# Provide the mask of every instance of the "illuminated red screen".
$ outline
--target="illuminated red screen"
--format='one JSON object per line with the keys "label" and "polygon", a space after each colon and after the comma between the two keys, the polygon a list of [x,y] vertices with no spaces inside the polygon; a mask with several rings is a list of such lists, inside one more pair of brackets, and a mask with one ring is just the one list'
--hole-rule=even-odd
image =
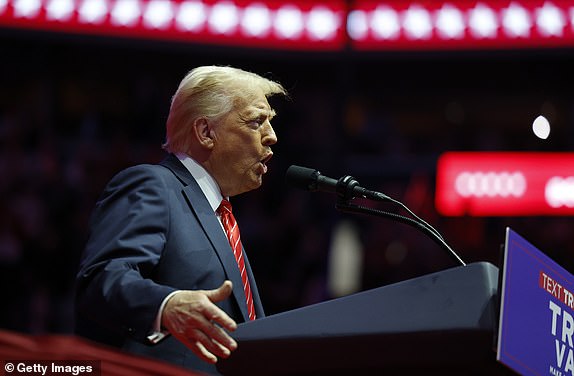
{"label": "illuminated red screen", "polygon": [[449,216],[518,216],[541,215],[574,215],[574,153],[561,153],[463,152],[447,152],[439,158],[437,168],[435,204],[439,213]]}
{"label": "illuminated red screen", "polygon": [[345,27],[346,8],[343,0],[326,0],[320,1],[294,0],[284,1],[280,0],[260,1],[238,0],[0,0],[0,27],[22,28],[138,38],[158,39],[228,45],[328,51],[342,49],[345,41]]}
{"label": "illuminated red screen", "polygon": [[496,0],[472,1],[465,0],[449,1],[397,1],[357,0],[348,17],[347,28],[354,48],[364,50],[425,49],[534,47],[543,48],[570,45],[574,44],[574,30],[572,26],[574,19],[574,8],[571,0]]}
{"label": "illuminated red screen", "polygon": [[342,51],[348,48],[358,50],[480,49],[535,48],[568,47],[574,46],[574,6],[571,0],[436,0],[432,1],[402,0],[354,0],[164,0],[0,0],[0,27],[46,30],[73,33],[167,40],[185,42],[286,49],[295,49],[319,51]]}

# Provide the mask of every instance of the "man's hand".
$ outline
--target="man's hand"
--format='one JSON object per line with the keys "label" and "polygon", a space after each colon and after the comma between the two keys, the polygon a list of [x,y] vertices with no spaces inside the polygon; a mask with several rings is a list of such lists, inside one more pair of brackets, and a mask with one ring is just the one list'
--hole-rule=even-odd
{"label": "man's hand", "polygon": [[226,331],[234,331],[238,325],[223,311],[213,303],[227,299],[232,291],[232,281],[225,281],[220,287],[214,290],[183,290],[175,294],[167,301],[162,314],[162,326],[168,330],[174,336],[192,350],[200,358],[210,363],[216,363],[218,358],[227,358],[233,350],[237,349],[237,344],[234,339],[229,336]]}

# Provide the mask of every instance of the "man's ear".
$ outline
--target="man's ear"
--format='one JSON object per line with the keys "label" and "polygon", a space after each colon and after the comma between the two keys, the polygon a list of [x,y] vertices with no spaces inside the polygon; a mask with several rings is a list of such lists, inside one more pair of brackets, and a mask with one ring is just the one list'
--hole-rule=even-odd
{"label": "man's ear", "polygon": [[210,122],[205,118],[201,117],[196,119],[193,124],[193,133],[196,139],[200,145],[206,148],[211,149],[213,146],[214,142],[213,138],[214,134]]}

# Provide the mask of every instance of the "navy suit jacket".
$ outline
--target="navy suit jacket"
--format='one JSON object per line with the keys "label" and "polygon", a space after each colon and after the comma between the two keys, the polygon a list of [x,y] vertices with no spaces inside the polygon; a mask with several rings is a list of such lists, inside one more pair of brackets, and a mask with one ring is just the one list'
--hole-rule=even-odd
{"label": "navy suit jacket", "polygon": [[[232,297],[216,304],[238,323],[248,320],[248,313],[240,273],[231,248],[221,225],[200,188],[190,173],[175,156],[169,155],[160,165],[141,165],[129,168],[116,175],[108,184],[96,206],[91,221],[91,232],[77,277],[76,304],[76,330],[79,335],[142,355],[154,357],[184,367],[210,373],[216,373],[215,367],[199,359],[182,343],[170,336],[156,344],[151,344],[147,339],[163,299],[172,291],[181,290],[216,289],[227,279],[233,282]],[[252,289],[257,317],[265,317],[254,278],[247,257],[245,257],[247,271]]]}

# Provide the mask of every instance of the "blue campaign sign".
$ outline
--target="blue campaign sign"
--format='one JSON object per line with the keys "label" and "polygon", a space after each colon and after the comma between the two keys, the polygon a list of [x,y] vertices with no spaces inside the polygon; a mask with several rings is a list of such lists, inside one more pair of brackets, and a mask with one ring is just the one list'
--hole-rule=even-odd
{"label": "blue campaign sign", "polygon": [[501,292],[501,307],[498,339],[497,360],[522,375],[574,376],[574,347],[573,343],[574,323],[574,277],[563,268],[511,229],[507,228]]}

